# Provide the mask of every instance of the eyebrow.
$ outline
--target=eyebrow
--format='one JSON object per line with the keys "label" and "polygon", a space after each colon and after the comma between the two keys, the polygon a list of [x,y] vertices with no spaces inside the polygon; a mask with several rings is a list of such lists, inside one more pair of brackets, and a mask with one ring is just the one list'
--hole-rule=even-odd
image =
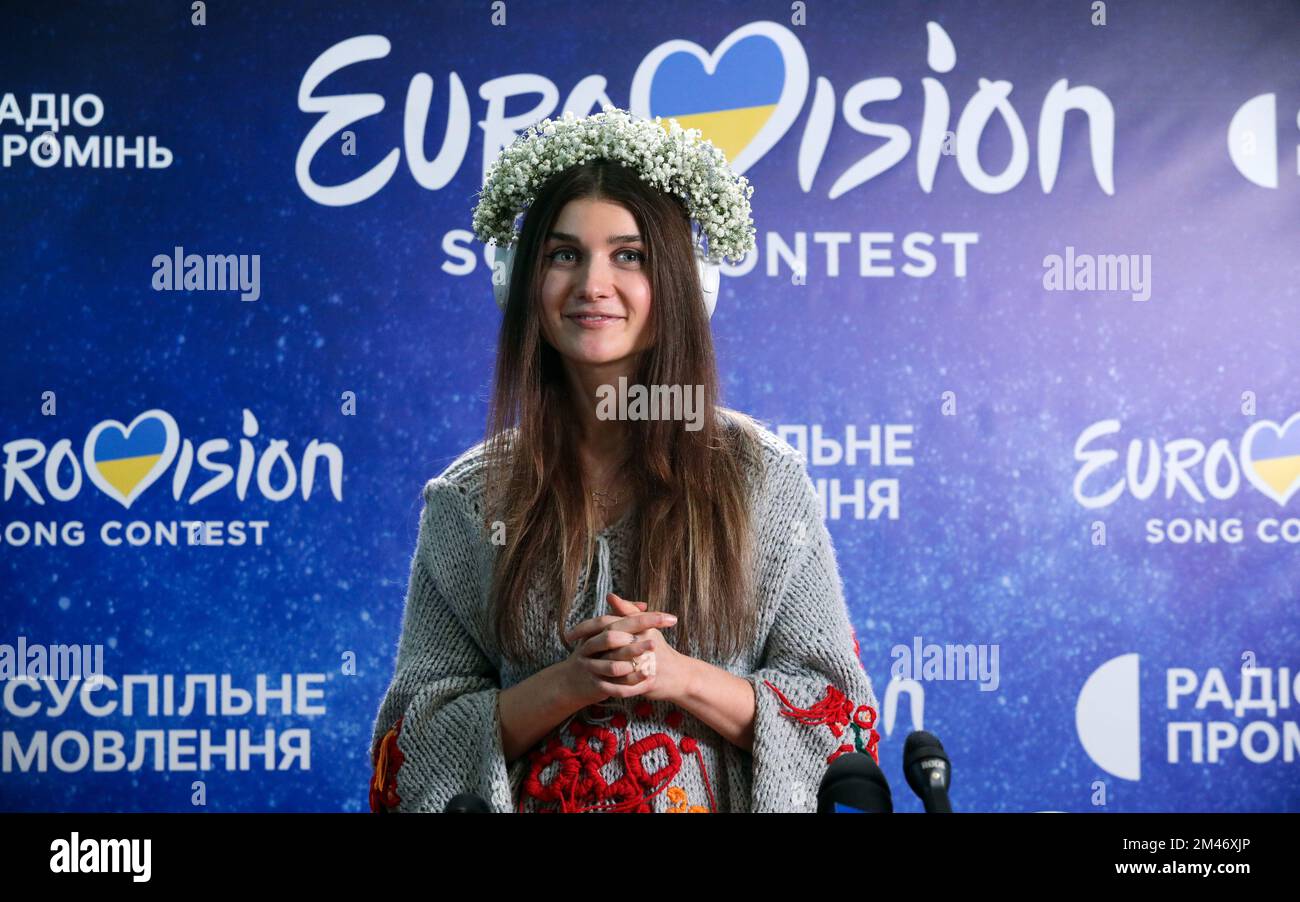
{"label": "eyebrow", "polygon": [[[624,243],[642,243],[642,239],[639,234],[633,233],[632,234],[616,235],[609,236],[607,240],[609,244]],[[547,236],[547,240],[561,240],[581,243],[580,239],[576,236],[564,232],[552,231]]]}

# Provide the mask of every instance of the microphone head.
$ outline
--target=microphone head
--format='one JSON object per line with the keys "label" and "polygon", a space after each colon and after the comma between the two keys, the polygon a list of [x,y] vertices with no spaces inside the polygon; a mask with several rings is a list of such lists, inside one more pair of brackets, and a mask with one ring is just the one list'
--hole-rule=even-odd
{"label": "microphone head", "polygon": [[935,735],[927,731],[913,731],[905,741],[903,755],[903,768],[908,784],[915,793],[924,800],[931,788],[940,788],[946,792],[950,784],[951,774],[951,765],[942,744]]}
{"label": "microphone head", "polygon": [[485,800],[475,794],[460,794],[450,799],[445,808],[443,813],[491,813],[492,809]]}
{"label": "microphone head", "polygon": [[892,796],[886,779],[882,771],[868,753],[845,753],[838,756],[827,769],[818,791],[818,814],[847,813],[893,813]]}

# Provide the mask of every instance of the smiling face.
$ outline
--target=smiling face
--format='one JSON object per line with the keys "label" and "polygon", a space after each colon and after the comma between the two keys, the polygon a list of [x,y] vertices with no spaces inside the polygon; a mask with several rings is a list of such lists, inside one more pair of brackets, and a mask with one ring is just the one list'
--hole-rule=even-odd
{"label": "smiling face", "polygon": [[613,364],[635,356],[648,347],[651,297],[645,244],[632,213],[620,204],[589,198],[572,199],[559,214],[543,245],[541,328],[546,339],[571,365],[590,366]]}

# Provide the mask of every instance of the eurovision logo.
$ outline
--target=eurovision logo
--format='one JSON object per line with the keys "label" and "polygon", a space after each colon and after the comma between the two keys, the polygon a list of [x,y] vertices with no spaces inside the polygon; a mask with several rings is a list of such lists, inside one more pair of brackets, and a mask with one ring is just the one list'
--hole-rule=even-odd
{"label": "eurovision logo", "polygon": [[[1121,467],[1119,450],[1108,446],[1122,429],[1119,419],[1100,420],[1084,429],[1076,442],[1073,455],[1081,464],[1073,483],[1074,500],[1085,509],[1100,509],[1114,504],[1126,493],[1141,502],[1152,498],[1160,488],[1163,501],[1185,495],[1201,506],[1211,499],[1222,502],[1236,497],[1244,480],[1280,507],[1285,507],[1300,489],[1300,412],[1282,422],[1260,419],[1246,428],[1235,448],[1230,438],[1221,437],[1208,444],[1198,438],[1182,437],[1162,440],[1131,438]],[[1237,518],[1218,519],[1198,516],[1168,520],[1147,520],[1147,541],[1153,541],[1240,542],[1242,522]],[[1300,517],[1260,519],[1256,528],[1257,537],[1264,542],[1300,543]]]}
{"label": "eurovision logo", "polygon": [[[884,142],[841,172],[826,193],[832,200],[900,165],[915,150],[916,181],[929,194],[944,156],[953,156],[961,178],[976,191],[997,195],[1011,190],[1029,174],[1032,146],[1022,120],[1029,116],[1038,124],[1039,181],[1044,194],[1053,191],[1066,139],[1066,112],[1081,111],[1088,124],[1081,136],[1095,179],[1106,195],[1114,194],[1114,106],[1102,90],[1060,78],[1045,93],[1036,112],[1023,109],[1010,81],[962,74],[963,82],[978,85],[965,102],[950,96],[943,80],[929,76],[913,87],[924,109],[915,136],[904,124],[867,118],[866,106],[899,98],[905,89],[898,78],[881,74],[838,88],[821,76],[809,104],[812,65],[796,32],[773,20],[744,23],[710,49],[686,38],[672,39],[651,48],[636,65],[625,103],[612,101],[600,74],[584,78],[567,93],[562,109],[583,116],[609,101],[643,119],[675,119],[685,128],[696,128],[725,154],[735,174],[743,174],[781,141],[807,109],[799,144],[799,181],[807,193],[822,166],[838,114],[850,131],[885,138]],[[330,76],[346,68],[387,57],[393,46],[384,35],[368,34],[349,37],[323,50],[305,71],[298,90],[298,110],[319,116],[303,138],[295,162],[295,175],[303,194],[322,205],[341,206],[362,202],[386,186],[403,158],[418,185],[436,191],[450,182],[468,156],[471,137],[481,132],[484,176],[497,154],[527,127],[560,112],[561,87],[539,72],[503,73],[480,85],[476,95],[487,103],[481,115],[472,115],[470,93],[453,71],[448,82],[447,116],[439,155],[430,161],[425,150],[434,86],[434,78],[423,71],[411,77],[405,101],[394,106],[404,112],[402,147],[393,147],[367,171],[347,182],[329,185],[316,182],[311,171],[317,154],[359,123],[384,111],[389,101],[379,93],[324,94],[318,91]],[[899,36],[920,51],[931,74],[943,76],[955,72],[959,59],[954,41],[938,22],[928,21],[923,45],[919,32]],[[1004,126],[1012,140],[1012,157],[1001,172],[987,172],[978,154],[983,133]],[[506,116],[507,100],[541,93],[545,99],[528,113]]]}
{"label": "eurovision logo", "polygon": [[221,458],[232,450],[232,441],[223,437],[206,439],[196,446],[194,440],[182,436],[176,420],[165,409],[144,410],[128,423],[113,419],[102,420],[89,430],[78,455],[70,439],[60,438],[48,450],[40,439],[24,438],[4,443],[5,503],[10,501],[15,490],[21,490],[34,502],[43,506],[47,500],[70,501],[80,493],[83,476],[104,494],[128,509],[175,464],[171,482],[172,499],[180,502],[197,470],[213,474],[184,499],[191,505],[233,484],[238,498],[244,500],[252,486],[266,500],[280,502],[299,491],[304,501],[311,497],[318,467],[324,465],[330,493],[336,501],[342,501],[343,453],[336,444],[312,439],[297,457],[291,454],[287,440],[270,439],[258,450],[252,441],[259,436],[259,424],[252,411],[244,408],[237,457],[231,464]]}
{"label": "eurovision logo", "polygon": [[1141,501],[1151,496],[1163,479],[1166,498],[1171,498],[1180,490],[1202,503],[1206,493],[1220,500],[1235,496],[1242,476],[1262,493],[1283,507],[1300,488],[1300,413],[1294,414],[1282,425],[1265,419],[1254,423],[1245,430],[1235,454],[1229,438],[1219,438],[1207,447],[1199,438],[1179,438],[1166,440],[1161,447],[1154,439],[1130,439],[1125,464],[1125,473],[1098,495],[1085,492],[1085,482],[1102,479],[1120,457],[1116,450],[1091,447],[1106,437],[1121,432],[1120,420],[1108,419],[1092,424],[1082,432],[1075,446],[1075,458],[1083,463],[1074,482],[1075,499],[1085,508],[1105,507],[1115,502],[1126,490]]}

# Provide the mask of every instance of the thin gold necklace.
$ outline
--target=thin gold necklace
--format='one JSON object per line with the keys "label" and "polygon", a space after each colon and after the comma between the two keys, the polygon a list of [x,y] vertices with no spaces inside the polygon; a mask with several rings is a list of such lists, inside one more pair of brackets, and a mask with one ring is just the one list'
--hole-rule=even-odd
{"label": "thin gold necklace", "polygon": [[612,495],[612,493],[604,492],[592,491],[591,494],[596,504],[604,510],[606,510],[610,507],[616,507],[622,500],[622,495]]}
{"label": "thin gold necklace", "polygon": [[[624,496],[620,493],[616,493],[609,491],[600,491],[592,490],[591,495],[595,504],[600,508],[603,515],[608,515],[608,511],[612,508],[616,508],[618,504],[622,502]],[[615,474],[620,470],[622,465],[621,464],[613,470]]]}

